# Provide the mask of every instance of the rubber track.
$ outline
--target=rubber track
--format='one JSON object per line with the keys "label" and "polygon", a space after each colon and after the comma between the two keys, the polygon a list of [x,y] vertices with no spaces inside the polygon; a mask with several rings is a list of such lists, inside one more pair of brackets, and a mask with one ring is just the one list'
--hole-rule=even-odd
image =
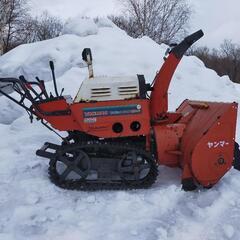
{"label": "rubber track", "polygon": [[155,182],[158,175],[158,170],[157,165],[151,154],[141,149],[136,148],[128,146],[111,144],[107,143],[93,142],[87,142],[89,143],[73,144],[68,146],[64,146],[64,150],[68,150],[92,148],[92,147],[98,151],[105,151],[112,152],[112,157],[114,156],[114,152],[122,152],[123,155],[126,152],[132,151],[136,151],[137,154],[144,155],[148,160],[151,166],[149,173],[144,179],[131,181],[126,181],[104,182],[100,182],[96,180],[68,180],[64,181],[60,180],[58,173],[57,174],[55,163],[57,162],[54,159],[50,160],[49,169],[49,176],[51,181],[57,186],[64,189],[73,190],[90,191],[113,190],[125,190],[142,189],[146,189],[152,186],[153,183]]}

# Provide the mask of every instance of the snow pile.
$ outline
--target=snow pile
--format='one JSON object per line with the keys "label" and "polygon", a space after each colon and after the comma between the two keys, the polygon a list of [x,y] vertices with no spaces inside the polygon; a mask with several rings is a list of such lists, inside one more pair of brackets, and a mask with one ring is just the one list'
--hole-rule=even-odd
{"label": "snow pile", "polygon": [[[35,152],[45,141],[60,143],[59,139],[51,132],[35,121],[34,126],[30,125],[28,116],[4,98],[0,96],[0,133],[2,137],[0,141],[0,240],[23,240],[27,239],[36,240],[46,240],[50,239],[63,240],[71,239],[76,240],[120,240],[124,239],[135,240],[139,239],[160,240],[223,240],[227,239],[236,240],[240,239],[239,223],[240,213],[240,174],[234,170],[228,173],[219,184],[210,190],[202,190],[198,192],[188,193],[181,191],[180,180],[180,170],[163,167],[159,168],[160,173],[156,183],[150,190],[126,191],[116,191],[88,192],[67,191],[57,188],[49,181],[47,172],[48,162],[35,156]],[[156,72],[163,62],[162,58],[167,46],[159,46],[149,38],[133,39],[115,27],[111,28],[101,23],[97,35],[64,35],[52,40],[22,46],[15,49],[0,58],[0,76],[6,75],[15,77],[24,72],[29,80],[38,75],[46,80],[50,79],[48,64],[48,60],[54,60],[57,72],[59,88],[65,87],[65,94],[75,95],[82,81],[87,75],[87,71],[81,59],[81,53],[84,47],[91,47],[93,54],[95,75],[125,75],[144,74],[148,82],[152,81]],[[185,98],[201,100],[228,101],[240,101],[240,89],[226,77],[219,78],[215,72],[205,68],[202,62],[194,57],[184,57],[175,75],[170,88],[170,107],[173,111]],[[52,82],[47,82],[47,88],[52,90]],[[73,26],[74,31],[79,27]]]}
{"label": "snow pile", "polygon": [[113,22],[107,18],[101,18],[97,17],[95,21],[98,27],[113,27],[116,25],[114,24],[113,23]]}
{"label": "snow pile", "polygon": [[65,25],[63,30],[63,34],[74,34],[81,37],[85,37],[91,35],[96,35],[98,32],[98,27],[94,22],[92,19],[84,17],[76,17],[68,20]]}
{"label": "snow pile", "polygon": [[[26,78],[34,80],[36,76],[47,81],[51,80],[51,73],[49,67],[49,61],[51,60],[55,62],[56,66],[56,74],[59,78],[61,76],[70,69],[75,66],[82,67],[84,66],[81,55],[83,48],[88,47],[99,48],[100,41],[104,41],[104,32],[112,32],[114,37],[123,36],[122,31],[115,27],[116,26],[107,19],[101,18],[97,18],[96,23],[91,19],[87,18],[77,17],[78,18],[69,19],[64,28],[63,35],[53,40],[49,40],[41,42],[38,42],[20,46],[12,51],[9,52],[0,58],[0,77],[17,77],[23,74]],[[98,35],[94,35],[100,30],[102,31]],[[115,41],[108,41],[109,44]],[[107,47],[106,43],[105,47]]]}

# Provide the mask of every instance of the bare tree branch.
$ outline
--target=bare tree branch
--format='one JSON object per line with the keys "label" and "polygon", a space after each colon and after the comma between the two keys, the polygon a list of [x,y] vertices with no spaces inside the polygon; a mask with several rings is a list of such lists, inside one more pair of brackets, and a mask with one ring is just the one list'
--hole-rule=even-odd
{"label": "bare tree branch", "polygon": [[204,62],[206,66],[216,71],[220,76],[226,75],[230,76],[229,77],[233,82],[240,83],[240,45],[236,44],[229,40],[225,40],[218,51],[216,48],[211,51],[206,47],[200,47],[191,51],[190,54],[198,57]]}
{"label": "bare tree branch", "polygon": [[122,15],[118,16],[110,16],[110,19],[118,26],[127,32],[131,36],[135,38],[141,37],[146,35],[154,40],[159,43],[169,43],[174,40],[177,40],[182,37],[182,35],[186,33],[187,28],[187,24],[189,20],[191,13],[191,9],[185,0],[122,0],[121,2],[123,6],[123,11]]}
{"label": "bare tree branch", "polygon": [[57,18],[50,15],[45,11],[41,16],[34,18],[29,14],[28,4],[27,0],[0,0],[0,54],[5,53],[17,46],[21,44],[38,41],[44,40],[59,36],[63,27],[63,23]]}

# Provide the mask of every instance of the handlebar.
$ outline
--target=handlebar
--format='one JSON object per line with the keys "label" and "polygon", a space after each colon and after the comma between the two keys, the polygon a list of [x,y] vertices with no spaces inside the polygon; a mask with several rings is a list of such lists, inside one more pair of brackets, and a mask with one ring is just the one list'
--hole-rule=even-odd
{"label": "handlebar", "polygon": [[[12,86],[13,91],[17,92],[20,96],[21,98],[22,99],[18,100],[11,96],[3,90],[4,86],[0,87],[0,93],[16,103],[22,107],[26,110],[39,117],[39,112],[41,115],[50,116],[68,115],[70,114],[70,110],[64,110],[48,112],[44,111],[39,108],[39,104],[38,100],[43,100],[41,95],[45,95],[47,101],[48,100],[57,100],[61,97],[57,97],[53,99],[48,97],[45,87],[44,82],[40,80],[39,82],[29,82],[23,77],[18,78],[20,79],[14,78],[0,78],[0,83],[11,84]],[[29,109],[24,103],[25,98],[26,99],[30,101],[32,105]],[[40,93],[36,93],[38,92],[33,88],[34,85],[38,87],[41,91]],[[34,93],[35,97],[31,94]],[[35,109],[35,111],[32,110]]]}

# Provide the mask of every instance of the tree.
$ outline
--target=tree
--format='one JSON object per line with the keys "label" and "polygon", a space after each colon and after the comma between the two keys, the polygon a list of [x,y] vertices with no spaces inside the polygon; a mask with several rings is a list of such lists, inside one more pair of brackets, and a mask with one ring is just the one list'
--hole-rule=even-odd
{"label": "tree", "polygon": [[39,17],[34,18],[36,19],[32,19],[32,27],[31,42],[38,41],[40,41],[50,39],[56,37],[57,37],[60,35],[63,28],[63,24],[61,20],[59,18],[52,16],[46,11]]}
{"label": "tree", "polygon": [[186,33],[187,26],[191,13],[191,9],[185,0],[122,0],[121,2],[123,6],[123,11],[122,15],[118,16],[110,16],[110,19],[118,26],[127,32],[131,36],[135,38],[141,37],[145,35],[150,37],[158,43],[169,43],[174,40],[178,40],[182,35]]}
{"label": "tree", "polygon": [[221,56],[223,63],[223,68],[225,72],[233,81],[238,82],[240,83],[240,45],[234,43],[230,40],[225,40],[223,44],[221,46]]}
{"label": "tree", "polygon": [[0,33],[2,33],[4,27],[6,22],[6,6],[5,1],[0,0]]}
{"label": "tree", "polygon": [[229,77],[233,82],[240,83],[240,45],[236,44],[229,40],[226,40],[221,44],[220,49],[214,49],[210,50],[209,48],[205,47],[199,47],[195,49],[194,49],[188,54],[193,55],[194,55],[200,58],[208,68],[215,70],[218,74],[220,76],[228,75]]}
{"label": "tree", "polygon": [[3,50],[3,54],[4,53],[8,51],[14,47],[24,42],[28,34],[28,26],[26,26],[26,18],[29,17],[28,11],[27,4],[26,0],[0,0],[0,10],[3,15],[1,15],[1,41]]}
{"label": "tree", "polygon": [[0,1],[0,54],[2,54],[3,50],[3,45],[2,38],[4,30],[4,28],[6,21],[6,11],[5,7],[6,7],[3,1]]}
{"label": "tree", "polygon": [[28,4],[27,0],[0,0],[0,54],[5,53],[17,46],[22,44],[27,43],[44,40],[59,36],[63,27],[62,21],[55,17],[50,15],[45,11],[41,16],[33,18],[29,13]]}

